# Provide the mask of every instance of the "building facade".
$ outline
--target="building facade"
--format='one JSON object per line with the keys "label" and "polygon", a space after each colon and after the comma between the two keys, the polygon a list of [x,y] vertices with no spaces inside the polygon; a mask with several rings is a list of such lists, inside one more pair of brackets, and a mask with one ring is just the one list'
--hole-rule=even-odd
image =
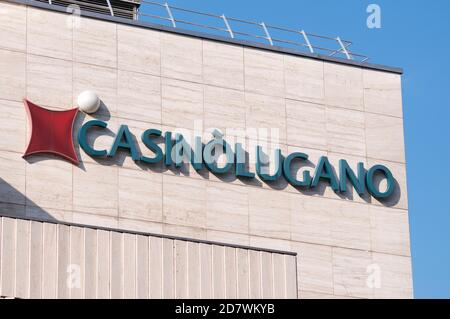
{"label": "building facade", "polygon": [[[2,136],[0,143],[0,297],[37,298],[412,298],[412,284],[401,88],[401,73],[398,69],[302,55],[266,47],[140,24],[88,13],[76,18],[62,10],[34,1],[0,1],[0,117]],[[39,152],[23,157],[41,127],[23,99],[47,110],[62,111],[76,108],[78,95],[89,89],[101,98],[100,110],[91,114],[78,111],[74,117],[72,137],[76,163],[53,154]],[[187,161],[166,163],[167,143],[177,144],[178,131],[194,149],[195,136],[200,135],[204,149],[210,140],[223,138],[230,144],[237,163],[236,143],[240,143],[245,164],[220,173],[204,163],[199,168]],[[257,144],[269,160],[267,172],[258,165]],[[277,167],[277,157],[285,165],[290,154],[307,154],[309,159],[296,157],[289,167]],[[140,137],[150,129],[160,132],[153,144]],[[41,139],[58,148],[51,132]],[[57,122],[57,117],[39,122],[43,125]],[[343,171],[343,159],[355,178]],[[159,158],[157,144],[164,156]]]}

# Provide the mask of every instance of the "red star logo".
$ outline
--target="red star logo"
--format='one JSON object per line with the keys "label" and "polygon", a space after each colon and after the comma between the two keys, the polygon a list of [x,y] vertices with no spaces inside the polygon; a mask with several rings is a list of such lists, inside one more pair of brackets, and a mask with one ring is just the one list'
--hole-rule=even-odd
{"label": "red star logo", "polygon": [[76,116],[78,112],[78,108],[61,111],[49,110],[39,106],[25,99],[24,104],[27,111],[31,133],[27,148],[23,157],[40,153],[48,153],[55,154],[64,158],[77,165],[79,161],[75,151],[73,140],[73,127]]}

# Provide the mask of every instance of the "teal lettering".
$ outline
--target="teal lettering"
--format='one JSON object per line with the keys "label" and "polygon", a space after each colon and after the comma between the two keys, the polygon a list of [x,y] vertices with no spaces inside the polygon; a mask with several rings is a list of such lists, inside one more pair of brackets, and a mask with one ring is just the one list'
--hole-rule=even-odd
{"label": "teal lettering", "polygon": [[335,192],[339,191],[339,187],[338,184],[337,179],[329,162],[327,157],[323,156],[319,158],[319,163],[317,164],[313,179],[310,186],[314,188],[318,186],[320,180],[327,180],[329,183],[331,187]]}

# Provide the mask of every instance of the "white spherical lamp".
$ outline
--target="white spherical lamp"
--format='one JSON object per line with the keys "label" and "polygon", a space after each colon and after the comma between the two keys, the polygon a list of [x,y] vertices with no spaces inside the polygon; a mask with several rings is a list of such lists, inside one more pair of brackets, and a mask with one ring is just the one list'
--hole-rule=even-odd
{"label": "white spherical lamp", "polygon": [[82,112],[89,113],[89,114],[94,113],[99,109],[100,105],[100,100],[96,93],[92,91],[87,90],[82,92],[78,95],[77,102],[78,106]]}

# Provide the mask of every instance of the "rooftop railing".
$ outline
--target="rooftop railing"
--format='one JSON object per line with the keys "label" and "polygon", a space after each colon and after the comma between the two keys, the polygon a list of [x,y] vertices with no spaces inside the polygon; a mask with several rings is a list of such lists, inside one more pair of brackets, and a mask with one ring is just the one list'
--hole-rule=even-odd
{"label": "rooftop railing", "polygon": [[129,16],[130,11],[114,4],[113,2],[125,2],[137,4],[135,11],[132,15],[133,19],[144,22],[149,22],[177,28],[210,33],[236,39],[262,43],[272,46],[285,47],[309,53],[342,58],[362,62],[366,62],[369,58],[364,55],[352,52],[350,48],[353,43],[338,36],[332,37],[311,33],[301,29],[282,27],[260,22],[247,20],[216,14],[202,12],[148,0],[127,0],[123,1],[113,0],[92,0],[88,2],[81,0],[37,0],[41,2],[47,2],[52,5],[65,6],[70,4],[80,6],[81,10],[92,11],[103,14],[120,17]]}

